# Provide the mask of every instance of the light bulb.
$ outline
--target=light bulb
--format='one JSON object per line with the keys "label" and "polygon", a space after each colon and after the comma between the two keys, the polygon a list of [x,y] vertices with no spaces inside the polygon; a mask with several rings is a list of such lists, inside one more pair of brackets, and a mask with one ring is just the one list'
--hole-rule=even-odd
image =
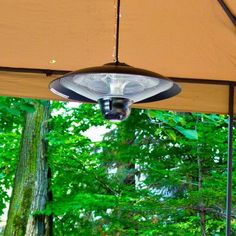
{"label": "light bulb", "polygon": [[75,92],[91,99],[92,100],[97,101],[102,98],[106,97],[121,97],[126,98],[133,102],[137,102],[153,96],[158,93],[160,93],[167,90],[173,86],[173,82],[169,80],[164,80],[147,76],[140,75],[136,75],[111,73],[92,73],[90,74],[77,74],[61,78],[60,81],[63,86]]}

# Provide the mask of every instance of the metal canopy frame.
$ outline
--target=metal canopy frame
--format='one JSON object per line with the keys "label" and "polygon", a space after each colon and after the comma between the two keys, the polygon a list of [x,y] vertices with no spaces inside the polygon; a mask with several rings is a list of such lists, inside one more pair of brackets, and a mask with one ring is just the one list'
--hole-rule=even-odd
{"label": "metal canopy frame", "polygon": [[[228,105],[228,146],[227,169],[227,185],[226,208],[226,236],[231,236],[231,226],[232,204],[232,182],[233,160],[233,140],[234,118],[234,90],[236,85],[236,81],[212,80],[206,79],[188,78],[168,77],[175,82],[202,84],[204,84],[227,85],[229,90]],[[57,75],[63,75],[72,71],[62,70],[41,69],[33,68],[27,68],[5,67],[0,67],[0,72],[10,72],[27,73],[44,74],[48,76]],[[236,17],[230,10],[224,0],[218,0],[220,5],[225,12],[232,23],[236,26]],[[118,61],[118,46],[116,49],[116,58]]]}
{"label": "metal canopy frame", "polygon": [[226,3],[225,4],[224,0],[218,0],[219,3],[229,18],[234,25],[236,25],[236,18],[229,8],[228,7]]}
{"label": "metal canopy frame", "polygon": [[229,116],[228,123],[228,151],[227,170],[227,190],[226,209],[226,235],[229,236],[231,235],[231,223],[232,203],[232,176],[233,156],[233,136],[234,116],[234,84],[230,84],[229,87],[229,92],[228,111]]}

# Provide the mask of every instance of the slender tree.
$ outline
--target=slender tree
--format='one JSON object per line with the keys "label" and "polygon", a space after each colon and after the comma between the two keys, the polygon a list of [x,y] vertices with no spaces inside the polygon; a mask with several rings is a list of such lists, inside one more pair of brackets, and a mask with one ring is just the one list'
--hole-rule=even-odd
{"label": "slender tree", "polygon": [[23,130],[19,157],[14,183],[13,191],[10,203],[6,228],[4,234],[5,236],[38,235],[50,235],[49,218],[43,215],[34,214],[34,212],[43,210],[45,207],[48,195],[48,169],[46,153],[46,144],[44,137],[47,132],[47,122],[49,115],[49,104],[48,102],[43,105],[39,103],[35,103],[35,112],[26,112],[25,123]]}

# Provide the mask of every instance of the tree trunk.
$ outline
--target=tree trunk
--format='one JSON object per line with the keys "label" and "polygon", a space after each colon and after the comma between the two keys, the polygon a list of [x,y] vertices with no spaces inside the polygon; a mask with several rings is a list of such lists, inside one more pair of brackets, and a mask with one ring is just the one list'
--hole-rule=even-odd
{"label": "tree trunk", "polygon": [[44,210],[48,195],[48,168],[46,154],[47,145],[44,139],[44,137],[48,130],[47,127],[47,122],[49,115],[49,101],[46,106],[44,106],[38,103],[35,104],[35,113],[26,113],[25,125],[23,130],[20,150],[20,154],[16,171],[13,190],[8,214],[8,218],[4,236],[20,236],[24,235],[31,236],[49,235],[50,230],[48,226],[50,221],[49,217],[45,217],[44,215],[33,215],[32,212]]}
{"label": "tree trunk", "polygon": [[[201,234],[202,236],[206,236],[206,214],[204,202],[201,200],[200,200],[198,213],[200,218],[200,224]],[[203,175],[202,160],[200,152],[200,148],[198,144],[197,146],[197,156],[198,174],[198,191],[201,191],[202,187],[203,179]],[[197,125],[199,121],[199,117],[197,117],[195,129],[197,130]],[[200,122],[203,122],[203,118],[202,116]]]}
{"label": "tree trunk", "polygon": [[[201,200],[200,205],[200,211],[199,209],[200,220],[201,234],[202,236],[206,236],[206,220],[205,213],[204,204]],[[202,188],[202,165],[200,156],[198,155],[197,159],[198,163],[198,190],[200,191]]]}

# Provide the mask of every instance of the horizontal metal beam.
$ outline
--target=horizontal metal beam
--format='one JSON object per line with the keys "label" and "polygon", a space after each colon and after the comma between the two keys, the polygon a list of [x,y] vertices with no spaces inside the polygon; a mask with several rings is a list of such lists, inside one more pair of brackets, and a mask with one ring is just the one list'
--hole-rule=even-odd
{"label": "horizontal metal beam", "polygon": [[71,71],[63,70],[57,70],[47,69],[31,68],[25,68],[9,67],[0,67],[0,72],[4,72],[27,73],[43,74],[50,75],[63,75],[70,72]]}
{"label": "horizontal metal beam", "polygon": [[223,85],[232,85],[232,83],[235,87],[236,85],[236,81],[232,81],[216,80],[205,79],[193,78],[187,78],[171,77],[167,77],[169,78],[175,82],[184,83],[206,84]]}
{"label": "horizontal metal beam", "polygon": [[[67,70],[56,70],[48,69],[30,68],[26,68],[6,67],[0,67],[0,72],[4,72],[21,73],[29,73],[42,74],[46,74],[47,76],[54,75],[63,75],[72,71]],[[175,82],[184,83],[206,84],[223,85],[232,85],[236,86],[236,81],[232,81],[216,80],[207,79],[191,78],[187,78],[171,77],[167,77],[169,78]]]}

